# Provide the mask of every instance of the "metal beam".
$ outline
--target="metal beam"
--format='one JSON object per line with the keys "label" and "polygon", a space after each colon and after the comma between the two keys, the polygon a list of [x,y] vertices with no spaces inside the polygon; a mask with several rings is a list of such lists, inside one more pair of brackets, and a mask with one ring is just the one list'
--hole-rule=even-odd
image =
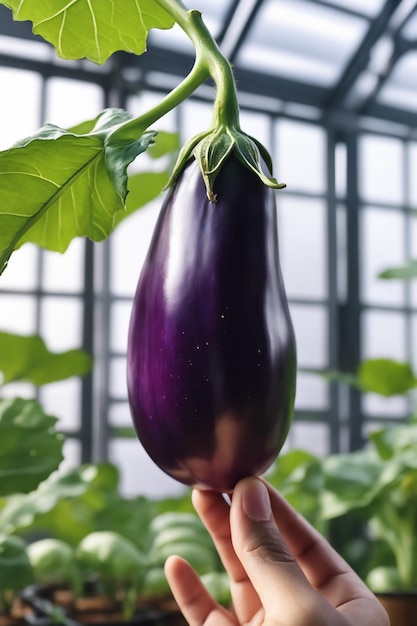
{"label": "metal beam", "polygon": [[245,2],[236,3],[233,14],[226,29],[221,34],[220,44],[222,51],[229,61],[233,63],[237,56],[256,17],[265,0],[245,0]]}
{"label": "metal beam", "polygon": [[[301,82],[234,66],[234,73],[237,83],[240,92],[291,102],[317,107],[323,106],[327,93],[327,88],[315,85],[307,85]],[[176,76],[181,80],[190,70],[195,59],[189,55],[173,50],[169,50],[161,48],[151,48],[147,54],[140,57],[124,54],[123,64],[125,67],[138,68],[140,76],[137,88],[139,88],[142,81],[147,83],[146,73],[155,72]],[[134,90],[136,84],[132,83],[132,87]]]}
{"label": "metal beam", "polygon": [[372,90],[361,104],[358,110],[359,114],[367,114],[370,106],[377,98],[383,87],[389,79],[399,59],[408,52],[417,48],[417,42],[406,40],[402,35],[402,31],[405,26],[417,12],[417,6],[413,5],[409,10],[395,26],[395,32],[392,33],[394,45],[391,55],[383,71],[378,76],[377,82]]}
{"label": "metal beam", "polygon": [[370,52],[375,44],[385,32],[392,15],[402,1],[400,0],[386,0],[385,4],[377,17],[372,20],[370,27],[365,37],[342,74],[337,84],[330,92],[326,104],[328,108],[333,109],[342,107],[345,100],[351,89],[362,72],[368,66],[370,58]]}

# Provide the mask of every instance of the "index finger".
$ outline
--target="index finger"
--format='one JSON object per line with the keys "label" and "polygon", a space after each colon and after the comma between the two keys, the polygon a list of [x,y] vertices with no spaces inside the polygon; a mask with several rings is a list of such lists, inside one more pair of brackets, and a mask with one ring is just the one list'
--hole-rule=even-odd
{"label": "index finger", "polygon": [[194,490],[192,496],[193,505],[210,534],[229,577],[234,606],[237,617],[243,623],[247,623],[261,607],[258,595],[254,589],[241,562],[234,551],[231,538],[230,521],[230,507],[221,494],[209,491]]}

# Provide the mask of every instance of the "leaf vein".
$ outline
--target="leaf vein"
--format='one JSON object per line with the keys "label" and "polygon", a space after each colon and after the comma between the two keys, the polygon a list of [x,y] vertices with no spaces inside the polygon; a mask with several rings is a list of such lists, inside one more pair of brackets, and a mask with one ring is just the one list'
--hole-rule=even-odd
{"label": "leaf vein", "polygon": [[38,26],[53,20],[53,19],[57,17],[61,14],[63,13],[65,14],[70,7],[75,4],[79,0],[71,0],[68,4],[60,9],[55,13],[51,15],[50,15],[36,23],[36,26]]}
{"label": "leaf vein", "polygon": [[97,158],[101,156],[100,153],[96,153],[85,163],[60,187],[54,193],[26,222],[16,233],[6,248],[0,251],[0,270],[7,261],[19,241],[28,230],[44,215],[44,232],[46,232],[46,228],[49,217],[48,209],[57,201],[64,192],[68,190],[75,181],[93,166]]}
{"label": "leaf vein", "polygon": [[94,37],[97,53],[99,58],[101,58],[101,53],[99,41],[98,31],[96,18],[93,7],[91,1],[92,0],[87,0],[87,2],[91,15],[93,26],[94,33]]}
{"label": "leaf vein", "polygon": [[47,178],[40,173],[42,172],[38,172],[38,174],[36,174],[29,172],[16,170],[18,171],[0,171],[0,175],[8,176],[11,174],[17,175],[28,176],[40,179],[51,184],[57,188],[59,189],[60,185],[56,182],[52,180]]}

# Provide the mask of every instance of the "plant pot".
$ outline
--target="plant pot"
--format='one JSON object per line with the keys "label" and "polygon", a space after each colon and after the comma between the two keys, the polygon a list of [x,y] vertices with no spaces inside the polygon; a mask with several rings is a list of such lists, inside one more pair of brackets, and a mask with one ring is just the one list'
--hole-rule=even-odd
{"label": "plant pot", "polygon": [[28,620],[23,620],[22,626],[29,624],[33,626],[54,626],[61,624],[68,626],[86,625],[90,626],[186,626],[186,622],[172,596],[145,598],[139,597],[134,615],[128,621],[124,618],[120,603],[103,596],[90,594],[76,599],[68,589],[57,587],[41,587],[33,586],[24,590],[21,594],[21,601],[33,610]]}
{"label": "plant pot", "polygon": [[417,593],[381,593],[376,595],[389,615],[391,626],[417,626]]}

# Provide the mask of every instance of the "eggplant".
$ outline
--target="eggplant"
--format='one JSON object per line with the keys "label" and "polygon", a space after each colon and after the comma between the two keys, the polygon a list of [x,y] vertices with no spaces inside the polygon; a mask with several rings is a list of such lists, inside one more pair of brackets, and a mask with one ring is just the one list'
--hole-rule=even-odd
{"label": "eggplant", "polygon": [[274,192],[232,154],[225,161],[215,181],[216,202],[209,202],[200,168],[195,159],[188,163],[164,200],[139,281],[133,305],[129,330],[127,362],[128,395],[134,425],[140,441],[151,458],[166,473],[184,484],[203,489],[230,492],[241,478],[262,473],[274,462],[285,440],[292,420],[296,378],[296,345],[279,262],[275,199]]}

